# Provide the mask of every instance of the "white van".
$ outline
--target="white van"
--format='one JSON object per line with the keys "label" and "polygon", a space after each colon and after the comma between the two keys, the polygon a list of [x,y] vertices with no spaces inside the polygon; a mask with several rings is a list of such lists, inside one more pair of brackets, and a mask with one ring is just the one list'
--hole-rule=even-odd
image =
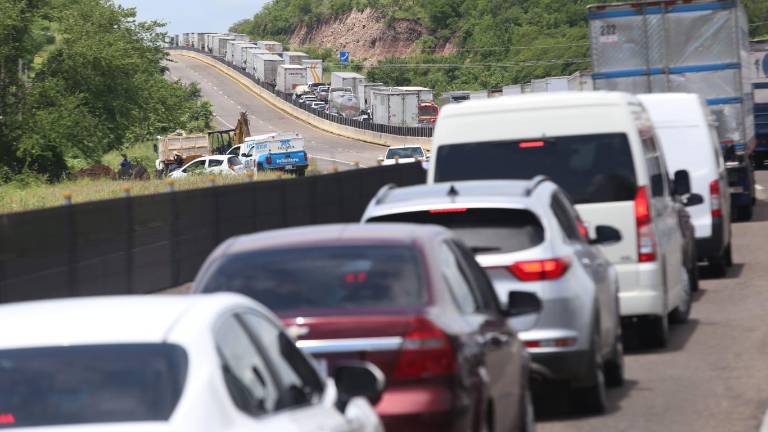
{"label": "white van", "polygon": [[[621,231],[622,241],[601,249],[615,266],[619,277],[621,314],[627,323],[636,323],[647,345],[665,346],[668,335],[668,320],[684,322],[690,313],[691,289],[683,258],[683,240],[672,188],[651,121],[639,100],[632,95],[616,92],[557,93],[511,96],[449,105],[440,113],[433,136],[433,158],[428,175],[428,183],[478,179],[528,179],[541,174],[548,176],[568,192],[589,229],[602,225],[614,226]],[[686,171],[676,173],[676,189],[686,194]],[[691,205],[703,198],[688,194]]]}
{"label": "white van", "polygon": [[699,95],[681,93],[643,94],[638,96],[651,117],[662,147],[669,171],[686,170],[690,173],[692,191],[704,197],[704,203],[688,208],[695,231],[697,251],[700,260],[706,260],[716,275],[723,276],[732,262],[731,255],[731,208],[727,174],[716,127],[716,120]]}

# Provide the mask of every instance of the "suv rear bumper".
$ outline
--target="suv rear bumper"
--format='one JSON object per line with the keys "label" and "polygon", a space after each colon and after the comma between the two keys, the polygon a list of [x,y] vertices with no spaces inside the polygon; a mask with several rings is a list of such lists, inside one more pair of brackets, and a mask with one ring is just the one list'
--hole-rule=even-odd
{"label": "suv rear bumper", "polygon": [[724,224],[722,216],[717,218],[713,218],[712,231],[710,237],[696,238],[696,245],[698,257],[699,260],[705,260],[711,257],[718,257],[722,254],[726,247],[724,232]]}
{"label": "suv rear bumper", "polygon": [[666,314],[664,298],[664,290],[661,266],[657,262],[645,263],[621,264],[615,265],[619,279],[620,316],[624,317],[653,315],[660,316]]}

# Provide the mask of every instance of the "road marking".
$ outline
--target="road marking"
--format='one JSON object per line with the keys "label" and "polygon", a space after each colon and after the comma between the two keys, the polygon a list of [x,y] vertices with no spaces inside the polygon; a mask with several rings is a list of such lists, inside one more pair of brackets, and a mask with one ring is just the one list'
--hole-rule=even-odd
{"label": "road marking", "polygon": [[[343,163],[349,165],[356,165],[354,164],[356,163],[347,161],[331,158],[310,154],[310,157],[312,157],[324,160],[335,162]],[[359,165],[362,169],[367,167],[361,164]]]}
{"label": "road marking", "polygon": [[233,126],[227,122],[220,116],[217,114],[214,116],[219,119],[222,123],[230,128],[234,129],[234,126]]}

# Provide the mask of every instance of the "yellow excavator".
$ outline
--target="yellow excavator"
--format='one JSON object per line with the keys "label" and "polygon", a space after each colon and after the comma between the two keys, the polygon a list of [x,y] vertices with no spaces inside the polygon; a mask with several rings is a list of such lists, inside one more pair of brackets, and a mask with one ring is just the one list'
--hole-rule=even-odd
{"label": "yellow excavator", "polygon": [[241,112],[235,128],[233,129],[214,131],[208,133],[208,140],[210,144],[211,152],[215,154],[224,154],[232,147],[243,143],[247,137],[251,136],[247,112]]}

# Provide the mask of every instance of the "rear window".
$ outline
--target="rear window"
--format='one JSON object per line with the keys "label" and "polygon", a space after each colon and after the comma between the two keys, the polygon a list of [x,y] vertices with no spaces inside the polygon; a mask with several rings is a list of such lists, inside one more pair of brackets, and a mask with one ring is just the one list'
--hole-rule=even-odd
{"label": "rear window", "polygon": [[208,167],[211,168],[220,166],[223,164],[223,160],[215,159],[211,159],[210,158]]}
{"label": "rear window", "polygon": [[74,346],[8,350],[0,350],[0,418],[0,429],[4,428],[122,422],[161,421],[169,419],[180,397],[186,376],[187,362],[185,351],[179,346],[167,344],[127,344],[113,345]]}
{"label": "rear window", "polygon": [[528,210],[500,209],[488,209],[456,208],[449,211],[441,210],[412,212],[387,215],[370,219],[369,222],[397,222],[438,224],[450,228],[475,254],[488,254],[514,252],[531,248],[540,244],[544,241],[544,230],[538,218]]}
{"label": "rear window", "polygon": [[425,304],[427,295],[420,269],[420,258],[412,246],[391,245],[377,246],[348,245],[308,247],[247,252],[223,257],[205,276],[201,285],[203,292],[233,291],[249,296],[281,315],[292,315],[298,312],[314,315],[335,314],[359,314],[364,311],[410,311]]}
{"label": "rear window", "polygon": [[242,165],[242,164],[241,160],[237,157],[233,156],[233,157],[228,158],[228,164],[232,166],[238,166]]}
{"label": "rear window", "polygon": [[632,156],[626,136],[622,134],[601,134],[540,139],[446,145],[439,147],[435,169],[435,182],[490,179],[529,179],[537,175],[546,175],[567,191],[576,204],[633,200],[636,190],[636,179]]}
{"label": "rear window", "polygon": [[405,159],[408,158],[420,158],[424,156],[422,149],[417,147],[408,147],[406,148],[392,148],[388,149],[387,154],[387,159],[393,159],[397,157]]}

